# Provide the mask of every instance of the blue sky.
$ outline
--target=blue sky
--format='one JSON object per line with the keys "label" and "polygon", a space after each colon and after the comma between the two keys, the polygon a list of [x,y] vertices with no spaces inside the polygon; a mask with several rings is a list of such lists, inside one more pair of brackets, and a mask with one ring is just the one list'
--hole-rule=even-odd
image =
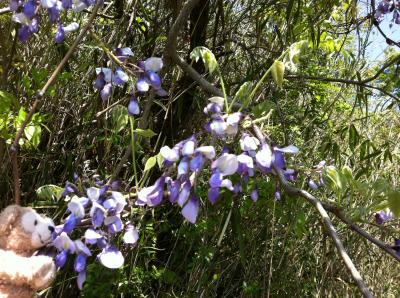
{"label": "blue sky", "polygon": [[[369,37],[369,44],[366,50],[366,54],[367,58],[372,64],[380,60],[384,59],[384,51],[388,48],[392,48],[396,50],[396,51],[400,51],[399,47],[387,45],[386,40],[374,26]],[[384,20],[380,23],[380,27],[385,34],[390,38],[395,41],[400,41],[400,25],[391,22],[392,18],[392,12],[386,15]],[[367,15],[366,5],[364,1],[360,1],[359,4],[361,7],[359,14],[360,17]],[[376,5],[380,2],[376,1]]]}

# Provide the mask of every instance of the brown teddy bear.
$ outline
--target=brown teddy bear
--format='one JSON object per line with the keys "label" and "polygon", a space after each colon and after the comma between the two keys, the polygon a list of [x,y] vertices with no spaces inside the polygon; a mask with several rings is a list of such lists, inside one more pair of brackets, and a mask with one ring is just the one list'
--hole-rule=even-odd
{"label": "brown teddy bear", "polygon": [[49,218],[44,218],[31,208],[12,205],[6,208],[0,215],[0,298],[27,298],[35,297],[35,292],[49,286],[55,277],[56,271],[56,267],[52,259],[47,256],[37,256],[33,254],[40,248],[51,242],[52,234],[54,230],[54,222]]}

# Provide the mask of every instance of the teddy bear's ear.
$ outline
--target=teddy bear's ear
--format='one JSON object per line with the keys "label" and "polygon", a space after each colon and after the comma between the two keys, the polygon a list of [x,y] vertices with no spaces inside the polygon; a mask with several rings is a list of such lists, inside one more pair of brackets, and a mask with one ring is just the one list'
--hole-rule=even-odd
{"label": "teddy bear's ear", "polygon": [[7,207],[0,213],[0,235],[6,234],[9,229],[15,222],[17,220],[21,213],[22,207],[21,207],[17,205],[11,205]]}

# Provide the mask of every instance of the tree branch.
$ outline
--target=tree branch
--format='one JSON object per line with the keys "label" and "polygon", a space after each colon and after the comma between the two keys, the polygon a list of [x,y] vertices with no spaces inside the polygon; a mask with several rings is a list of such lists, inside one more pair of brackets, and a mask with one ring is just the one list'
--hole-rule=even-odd
{"label": "tree branch", "polygon": [[[318,77],[314,76],[291,75],[290,75],[285,75],[286,80],[287,79],[302,80],[300,79],[307,80],[318,81],[331,82],[335,82],[354,85],[362,86],[363,87],[377,90],[386,95],[390,97],[398,102],[400,102],[400,98],[397,97],[388,92],[382,88],[367,84],[362,81],[357,81],[345,79],[335,78]],[[368,83],[370,79],[369,77],[368,81]]]}
{"label": "tree branch", "polygon": [[[364,297],[374,297],[364,282],[359,272],[353,263],[346,251],[332,223],[328,214],[320,201],[316,198],[307,192],[301,189],[296,188],[290,185],[284,176],[280,168],[273,165],[274,172],[276,173],[283,189],[288,193],[294,195],[299,196],[304,198],[315,207],[320,215],[328,233],[331,237],[337,249],[340,256],[343,260],[345,264],[357,285]],[[257,125],[253,124],[253,129],[257,138],[259,138],[262,143],[267,143],[263,133]]]}
{"label": "tree branch", "polygon": [[338,218],[344,223],[345,223],[350,230],[352,230],[369,241],[377,246],[394,258],[398,261],[400,261],[400,256],[397,255],[395,250],[389,245],[375,238],[368,233],[350,220],[350,219],[346,217],[340,209],[332,205],[322,202],[321,202],[324,208],[328,211],[335,215]]}
{"label": "tree branch", "polygon": [[209,93],[214,95],[223,97],[223,92],[201,76],[196,70],[186,63],[184,59],[179,56],[177,52],[177,37],[183,26],[188,19],[191,12],[199,0],[188,0],[184,5],[182,9],[174,23],[171,28],[169,32],[168,39],[164,53],[164,57],[171,60],[181,68],[185,72],[195,81],[196,81],[203,90]]}

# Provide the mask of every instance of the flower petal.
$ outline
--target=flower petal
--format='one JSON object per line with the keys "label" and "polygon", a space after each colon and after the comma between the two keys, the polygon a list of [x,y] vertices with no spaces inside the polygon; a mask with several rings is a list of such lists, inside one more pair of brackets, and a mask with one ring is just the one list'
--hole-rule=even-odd
{"label": "flower petal", "polygon": [[238,162],[237,156],[233,154],[224,154],[218,158],[213,164],[214,165],[218,168],[221,174],[225,176],[234,174],[238,168],[239,163]]}
{"label": "flower petal", "polygon": [[146,71],[150,71],[157,72],[161,70],[163,66],[163,62],[161,58],[157,57],[150,57],[144,61],[144,67]]}
{"label": "flower petal", "polygon": [[183,208],[182,210],[182,214],[185,218],[187,220],[191,223],[193,224],[196,223],[197,218],[199,210],[199,201],[197,197],[196,196],[192,196]]}
{"label": "flower petal", "polygon": [[129,224],[126,228],[126,231],[123,237],[123,239],[124,243],[129,244],[135,245],[137,242],[139,238],[139,235],[137,230],[134,226],[130,225]]}
{"label": "flower petal", "polygon": [[116,269],[121,267],[124,263],[124,258],[121,252],[115,247],[111,246],[103,250],[99,255],[99,259],[102,265],[108,268],[112,269]]}
{"label": "flower petal", "polygon": [[86,280],[86,270],[82,270],[84,271],[79,272],[77,279],[77,284],[79,289],[82,290],[83,286],[83,284]]}
{"label": "flower petal", "polygon": [[164,159],[170,161],[170,162],[174,162],[179,160],[179,151],[174,149],[174,148],[172,149],[167,146],[165,146],[160,149],[160,153]]}
{"label": "flower petal", "polygon": [[139,115],[140,113],[140,109],[139,104],[135,96],[132,96],[128,105],[128,113],[133,116],[135,115]]}
{"label": "flower petal", "polygon": [[66,33],[72,32],[77,30],[79,28],[79,24],[75,22],[73,22],[68,25],[64,27],[63,28]]}
{"label": "flower petal", "polygon": [[282,153],[296,154],[300,151],[299,150],[296,146],[292,145],[289,145],[289,146],[281,148],[274,147],[274,150],[277,151],[284,152]]}
{"label": "flower petal", "polygon": [[213,146],[203,146],[196,148],[195,152],[199,152],[203,154],[206,158],[211,159],[215,158],[215,150]]}

